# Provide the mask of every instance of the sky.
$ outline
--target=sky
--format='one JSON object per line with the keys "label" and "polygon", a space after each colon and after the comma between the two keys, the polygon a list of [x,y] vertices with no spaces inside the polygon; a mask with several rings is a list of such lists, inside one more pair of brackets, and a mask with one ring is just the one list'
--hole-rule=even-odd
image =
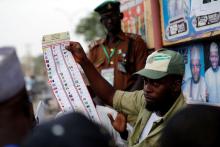
{"label": "sky", "polygon": [[21,57],[28,54],[35,56],[42,54],[42,42],[41,44],[42,36],[44,35],[62,32],[69,31],[71,35],[71,40],[79,41],[86,50],[87,46],[83,40],[83,37],[75,34],[74,31],[76,26],[79,22],[80,18],[84,17],[91,13],[95,7],[105,0],[0,0],[0,47],[8,46],[12,46],[16,48],[18,56]]}

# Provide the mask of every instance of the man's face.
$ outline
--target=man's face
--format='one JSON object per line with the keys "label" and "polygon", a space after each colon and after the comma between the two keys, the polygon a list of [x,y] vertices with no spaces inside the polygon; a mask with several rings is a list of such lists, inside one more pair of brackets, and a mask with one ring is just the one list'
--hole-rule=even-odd
{"label": "man's face", "polygon": [[121,29],[121,20],[120,13],[118,12],[107,12],[109,13],[105,13],[101,15],[101,19],[100,20],[101,22],[105,27],[108,31],[109,32],[114,33]]}
{"label": "man's face", "polygon": [[150,111],[154,112],[162,110],[168,106],[172,103],[173,103],[173,100],[171,96],[172,92],[171,88],[170,87],[172,86],[170,86],[172,82],[171,83],[168,79],[168,77],[164,77],[164,78],[156,80],[145,78],[144,79],[144,95],[146,102],[146,109],[148,109]]}
{"label": "man's face", "polygon": [[191,59],[191,63],[190,67],[191,67],[192,78],[194,83],[198,83],[200,78],[200,70],[201,66],[200,61],[199,59]]}
{"label": "man's face", "polygon": [[214,49],[210,51],[210,54],[209,59],[211,63],[212,69],[215,71],[218,67],[219,57],[218,53],[218,49]]}

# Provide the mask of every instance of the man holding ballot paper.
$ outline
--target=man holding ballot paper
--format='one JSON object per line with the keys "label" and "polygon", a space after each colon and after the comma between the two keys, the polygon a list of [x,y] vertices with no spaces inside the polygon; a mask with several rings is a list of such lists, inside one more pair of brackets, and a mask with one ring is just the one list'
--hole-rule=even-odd
{"label": "man holding ballot paper", "polygon": [[[185,105],[184,99],[183,95],[181,91],[181,85],[184,72],[184,64],[183,57],[177,52],[169,50],[163,48],[154,52],[147,58],[145,67],[141,70],[135,73],[143,77],[144,83],[143,90],[131,92],[128,92],[114,89],[99,73],[87,57],[81,46],[78,42],[73,42],[71,41],[69,46],[65,48],[71,52],[76,62],[80,64],[86,75],[90,83],[91,87],[97,96],[101,98],[105,103],[111,106],[119,112],[123,113],[127,116],[127,120],[134,128],[132,133],[128,139],[128,145],[134,147],[150,146],[153,147],[159,146],[159,139],[162,131],[168,119]],[[126,134],[125,131],[127,131],[123,127],[126,122],[121,122],[117,124],[112,120],[113,127],[122,134]],[[123,138],[127,138],[124,135]]]}

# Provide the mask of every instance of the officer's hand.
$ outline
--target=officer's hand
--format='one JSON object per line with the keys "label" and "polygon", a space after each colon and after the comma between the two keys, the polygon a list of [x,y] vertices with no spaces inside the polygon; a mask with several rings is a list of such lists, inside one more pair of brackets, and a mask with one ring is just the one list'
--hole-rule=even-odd
{"label": "officer's hand", "polygon": [[125,131],[126,129],[127,124],[127,120],[126,116],[122,113],[118,113],[115,119],[114,121],[114,119],[110,113],[108,113],[108,116],[114,129],[120,133]]}
{"label": "officer's hand", "polygon": [[80,65],[83,64],[84,61],[87,60],[87,57],[81,45],[79,44],[81,43],[71,41],[70,42],[69,46],[66,46],[66,49],[71,52],[76,62],[80,64]]}

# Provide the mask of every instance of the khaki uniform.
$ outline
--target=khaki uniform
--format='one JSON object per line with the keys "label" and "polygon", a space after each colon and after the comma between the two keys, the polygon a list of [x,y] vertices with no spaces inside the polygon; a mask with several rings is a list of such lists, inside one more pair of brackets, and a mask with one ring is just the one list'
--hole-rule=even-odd
{"label": "khaki uniform", "polygon": [[[132,77],[132,74],[141,69],[144,68],[146,60],[148,54],[146,45],[142,38],[138,35],[126,33],[121,32],[117,37],[118,39],[119,40],[114,43],[107,46],[107,40],[99,40],[94,43],[91,47],[90,52],[89,50],[88,56],[91,61],[98,70],[100,72],[104,69],[113,68],[114,70],[114,85],[113,83],[114,88],[122,90],[128,90],[131,86],[132,88],[134,81],[135,83],[135,78]],[[114,52],[110,60],[106,57],[106,54],[103,48],[104,47],[105,48],[109,56]],[[123,66],[120,65],[124,65],[124,72],[123,70]]]}
{"label": "khaki uniform", "polygon": [[139,143],[139,139],[146,124],[150,117],[152,113],[148,111],[145,107],[146,102],[144,96],[143,91],[127,92],[119,91],[118,89],[115,94],[113,100],[113,106],[117,111],[122,112],[128,115],[127,119],[130,124],[134,126],[133,132],[129,138],[128,140],[129,144],[129,147],[155,147],[159,146],[158,141],[161,134],[161,132],[168,120],[174,114],[185,105],[184,98],[182,94],[182,92],[174,104],[171,108],[161,119],[154,123],[147,137],[143,141]]}

